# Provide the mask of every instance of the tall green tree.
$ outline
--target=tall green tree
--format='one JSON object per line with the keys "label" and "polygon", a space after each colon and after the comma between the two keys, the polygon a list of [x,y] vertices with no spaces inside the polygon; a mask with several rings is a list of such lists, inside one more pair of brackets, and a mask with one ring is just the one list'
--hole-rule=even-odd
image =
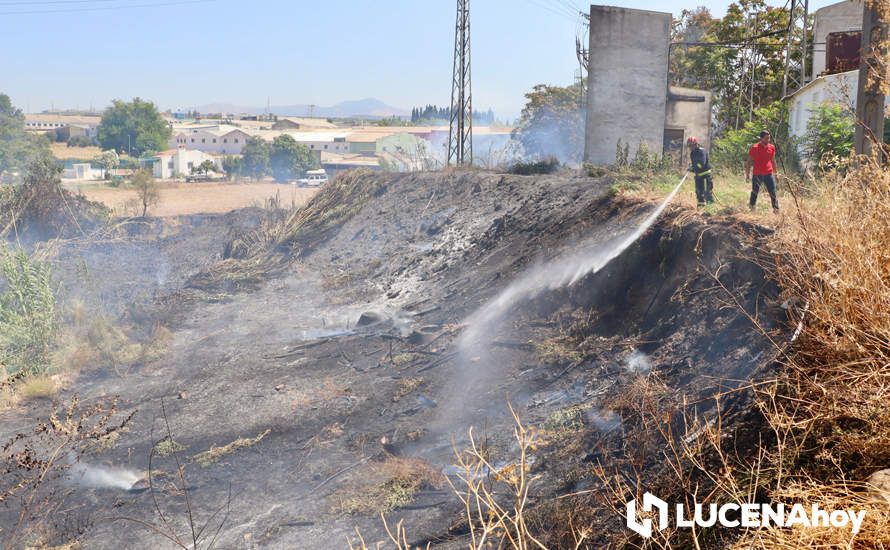
{"label": "tall green tree", "polygon": [[541,158],[553,155],[563,162],[576,163],[581,161],[584,147],[585,115],[581,105],[582,86],[578,84],[563,87],[538,84],[526,96],[527,102],[521,113],[518,124],[511,135],[522,144],[526,155],[532,158]]}
{"label": "tall green tree", "polygon": [[114,100],[111,106],[104,111],[98,130],[98,140],[103,149],[112,149],[120,153],[126,152],[134,156],[140,156],[146,153],[159,151],[165,149],[172,134],[172,130],[167,123],[161,116],[156,106],[152,103],[136,97],[132,102],[125,102],[121,100]]}
{"label": "tall green tree", "polygon": [[24,115],[21,110],[15,107],[8,96],[0,93],[0,178],[6,172],[26,169],[29,164],[38,159],[51,159],[51,154],[48,141],[44,136],[28,133],[24,128]]}
{"label": "tall green tree", "polygon": [[241,169],[243,174],[256,179],[260,179],[269,173],[269,167],[271,148],[269,143],[257,137],[252,137],[247,139],[244,146],[241,151],[242,157]]}
{"label": "tall green tree", "polygon": [[[705,7],[684,11],[673,27],[670,69],[671,84],[706,89],[714,92],[715,121],[720,131],[726,128],[738,129],[753,118],[749,107],[752,101],[755,108],[766,106],[781,98],[784,69],[784,46],[789,16],[788,8],[768,6],[764,0],[737,0],[729,5],[726,15],[721,19],[713,19]],[[754,86],[750,87],[752,70]],[[800,63],[795,57],[792,61]]]}
{"label": "tall green tree", "polygon": [[269,164],[274,179],[279,182],[284,182],[302,176],[307,170],[317,166],[315,158],[307,146],[298,143],[291,135],[283,134],[274,138],[271,146]]}

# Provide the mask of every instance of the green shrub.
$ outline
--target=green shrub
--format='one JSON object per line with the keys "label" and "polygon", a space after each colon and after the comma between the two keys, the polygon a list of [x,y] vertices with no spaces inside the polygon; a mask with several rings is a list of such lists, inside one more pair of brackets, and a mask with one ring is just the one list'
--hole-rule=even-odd
{"label": "green shrub", "polygon": [[510,166],[509,173],[521,175],[548,174],[555,172],[560,167],[560,162],[556,157],[551,156],[535,161],[519,161]]}
{"label": "green shrub", "polygon": [[722,136],[715,140],[711,153],[712,166],[716,168],[738,172],[742,171],[751,146],[759,140],[759,135],[762,130],[769,130],[772,136],[772,141],[777,149],[776,159],[781,169],[797,170],[799,166],[799,160],[797,152],[797,144],[793,138],[789,136],[789,118],[787,105],[779,100],[772,104],[759,108],[754,111],[752,120],[745,123],[743,127],[725,131]]}
{"label": "green shrub", "polygon": [[837,166],[838,160],[848,157],[852,151],[855,131],[855,116],[843,106],[826,102],[815,107],[808,121],[806,133],[803,138],[803,149],[806,159],[825,168],[832,168]]}
{"label": "green shrub", "polygon": [[24,250],[11,250],[3,245],[0,249],[0,271],[3,277],[3,291],[0,295],[0,368],[4,369],[7,375],[22,372],[30,374],[42,374],[51,369],[50,353],[57,331],[56,299],[52,286],[50,265],[30,259]]}

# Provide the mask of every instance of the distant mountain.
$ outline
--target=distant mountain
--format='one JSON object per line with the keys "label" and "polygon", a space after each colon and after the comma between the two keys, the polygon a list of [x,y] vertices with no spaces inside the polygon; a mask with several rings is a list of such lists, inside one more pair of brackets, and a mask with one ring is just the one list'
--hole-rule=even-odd
{"label": "distant mountain", "polygon": [[[410,116],[409,110],[391,106],[378,99],[368,98],[358,100],[344,101],[328,107],[317,105],[313,107],[307,104],[283,105],[274,105],[270,107],[271,113],[282,116],[307,116],[311,113],[317,117],[353,117],[364,116],[378,118],[393,116]],[[223,103],[214,103],[196,107],[198,111],[203,113],[262,114],[267,112],[267,107],[252,107]]]}

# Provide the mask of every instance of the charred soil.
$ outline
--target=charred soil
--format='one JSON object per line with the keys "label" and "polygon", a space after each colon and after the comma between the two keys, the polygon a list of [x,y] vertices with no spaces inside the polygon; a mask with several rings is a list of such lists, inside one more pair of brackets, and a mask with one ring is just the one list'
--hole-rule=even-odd
{"label": "charred soil", "polygon": [[[612,497],[596,473],[602,465],[670,497],[667,465],[660,459],[671,437],[688,437],[690,418],[705,424],[721,419],[728,443],[741,449],[761,435],[747,386],[772,368],[772,339],[782,338],[777,288],[766,280],[759,248],[765,229],[723,218],[694,216],[671,207],[651,229],[605,268],[566,287],[547,289],[511,307],[477,350],[459,345],[468,318],[531,268],[556,264],[579,247],[608,239],[637,225],[655,205],[613,195],[610,176],[595,179],[570,173],[524,176],[468,171],[352,175],[355,192],[337,198],[342,209],[322,227],[305,220],[291,232],[280,226],[296,219],[264,220],[261,213],[244,212],[182,221],[179,228],[146,226],[123,243],[60,255],[69,288],[77,288],[77,263],[109,275],[85,299],[106,303],[119,312],[134,310],[174,331],[167,353],[121,370],[91,370],[67,389],[87,401],[117,394],[122,409],[138,411],[120,438],[89,460],[95,465],[128,468],[145,477],[151,459],[155,490],[134,492],[100,486],[75,485],[72,510],[87,527],[79,538],[90,548],[152,547],[167,542],[158,532],[176,532],[190,541],[184,487],[176,483],[177,458],[184,464],[189,508],[199,524],[211,518],[204,545],[220,530],[216,544],[228,548],[344,548],[358,527],[368,542],[386,539],[379,513],[408,526],[411,540],[444,548],[465,546],[461,507],[445,482],[470,427],[483,439],[492,464],[510,465],[516,452],[508,403],[545,436],[534,456],[533,522],[541,540],[553,548],[569,547],[569,533],[558,525],[572,515],[592,528],[591,548],[628,539],[623,518],[602,503]],[[258,273],[250,286],[195,284],[240,268],[247,262]],[[224,260],[234,240],[252,232],[252,250]],[[20,426],[46,412],[39,402],[8,424]],[[654,429],[647,414],[674,419],[667,433]],[[329,199],[334,187],[320,191],[307,208]],[[276,227],[272,237],[255,236]],[[158,526],[150,530],[132,519]]]}

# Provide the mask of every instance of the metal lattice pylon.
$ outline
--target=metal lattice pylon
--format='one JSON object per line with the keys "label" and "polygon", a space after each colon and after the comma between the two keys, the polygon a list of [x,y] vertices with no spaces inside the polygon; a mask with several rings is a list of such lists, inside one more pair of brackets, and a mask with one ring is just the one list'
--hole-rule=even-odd
{"label": "metal lattice pylon", "polygon": [[790,20],[787,34],[784,65],[783,96],[793,93],[806,84],[806,65],[808,46],[807,36],[808,30],[808,14],[809,0],[790,0]]}
{"label": "metal lattice pylon", "polygon": [[457,165],[472,164],[473,157],[472,146],[472,105],[471,82],[470,39],[469,0],[457,0],[457,6],[451,104],[448,151],[447,161],[449,165],[453,162]]}

